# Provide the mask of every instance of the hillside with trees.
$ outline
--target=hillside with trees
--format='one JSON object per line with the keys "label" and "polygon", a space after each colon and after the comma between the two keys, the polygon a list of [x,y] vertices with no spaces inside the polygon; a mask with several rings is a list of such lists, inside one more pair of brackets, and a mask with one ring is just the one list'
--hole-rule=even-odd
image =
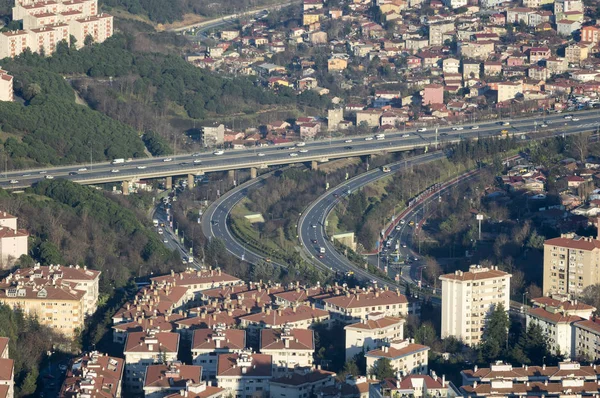
{"label": "hillside with trees", "polygon": [[179,256],[169,251],[150,227],[142,222],[146,217],[146,211],[151,205],[152,198],[149,194],[138,197],[118,197],[64,180],[43,181],[23,194],[10,194],[5,191],[0,191],[0,208],[5,210],[19,217],[21,226],[30,232],[30,255],[21,259],[20,266],[30,266],[35,262],[39,262],[43,265],[54,264],[78,264],[102,271],[100,284],[102,293],[109,293],[115,289],[125,286],[132,276],[147,275],[151,273],[164,273],[182,266]]}

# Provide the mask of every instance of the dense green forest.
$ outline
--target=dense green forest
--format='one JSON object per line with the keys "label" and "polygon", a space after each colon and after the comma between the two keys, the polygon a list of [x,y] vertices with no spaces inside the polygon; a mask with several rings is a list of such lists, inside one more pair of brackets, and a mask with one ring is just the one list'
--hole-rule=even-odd
{"label": "dense green forest", "polygon": [[[168,250],[154,232],[141,221],[147,217],[146,210],[151,206],[151,198],[150,194],[133,197],[112,196],[108,193],[63,180],[42,181],[22,195],[0,191],[0,207],[19,217],[20,226],[28,230],[31,236],[30,253],[34,260],[44,264],[78,264],[102,271],[101,282],[101,290],[105,293],[126,285],[131,276],[146,275],[151,273],[165,273],[180,266],[179,257]],[[22,265],[26,266],[31,265],[31,259],[23,259]]]}
{"label": "dense green forest", "polygon": [[3,156],[8,155],[10,168],[21,168],[38,164],[66,164],[86,162],[92,159],[101,160],[122,157],[144,157],[144,146],[136,131],[130,127],[84,106],[75,104],[75,93],[66,80],[59,75],[38,67],[31,67],[24,65],[17,66],[13,64],[8,67],[15,77],[15,92],[27,101],[25,105],[18,102],[0,102],[0,128],[4,134],[3,139],[0,143],[3,147]]}

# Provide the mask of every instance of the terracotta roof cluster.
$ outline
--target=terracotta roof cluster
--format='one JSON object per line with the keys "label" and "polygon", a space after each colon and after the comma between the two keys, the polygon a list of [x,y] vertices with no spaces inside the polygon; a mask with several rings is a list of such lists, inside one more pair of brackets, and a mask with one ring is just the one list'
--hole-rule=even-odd
{"label": "terracotta roof cluster", "polygon": [[319,369],[315,369],[307,372],[297,371],[292,372],[288,373],[284,376],[277,378],[271,380],[270,383],[273,384],[273,383],[282,385],[298,387],[303,385],[316,383],[326,379],[335,377],[336,373],[323,370]]}
{"label": "terracotta roof cluster", "polygon": [[139,353],[158,352],[177,353],[179,345],[179,333],[148,331],[150,332],[139,332],[129,333],[125,344],[124,353]]}
{"label": "terracotta roof cluster", "polygon": [[174,284],[177,286],[189,286],[210,284],[214,287],[218,287],[225,284],[234,284],[241,283],[241,280],[235,277],[222,272],[220,268],[205,270],[197,270],[189,268],[186,270],[179,273],[171,272],[171,274],[151,278],[152,283],[161,284]]}
{"label": "terracotta roof cluster", "polygon": [[176,313],[169,315],[165,314],[163,315],[152,315],[149,317],[136,317],[133,321],[114,325],[112,328],[119,331],[127,333],[138,332],[144,332],[149,330],[153,330],[169,332],[174,329],[175,322],[184,318],[183,314]]}
{"label": "terracotta roof cluster", "polygon": [[567,315],[561,312],[550,312],[542,308],[533,308],[528,311],[528,316],[539,318],[555,324],[562,323],[572,323],[582,320],[584,319],[580,317],[575,315]]}
{"label": "terracotta roof cluster", "polygon": [[403,324],[404,320],[402,318],[387,316],[383,317],[378,317],[374,319],[368,319],[346,326],[345,329],[375,330],[380,329],[384,329],[396,325]]}
{"label": "terracotta roof cluster", "polygon": [[408,302],[407,298],[398,291],[394,291],[385,289],[378,289],[374,288],[361,291],[347,291],[342,294],[331,297],[325,298],[322,300],[327,304],[345,309],[354,308],[371,307],[375,306],[401,304],[407,304]]}
{"label": "terracotta roof cluster", "polygon": [[207,386],[206,382],[202,382],[197,384],[188,384],[184,390],[183,388],[180,392],[166,396],[165,398],[210,398],[220,396],[224,393],[225,389],[217,387]]}
{"label": "terracotta roof cluster", "polygon": [[308,350],[312,352],[315,350],[314,335],[313,330],[301,329],[291,329],[287,328],[281,329],[269,329],[261,329],[260,348],[261,352],[272,350],[293,350]]}
{"label": "terracotta roof cluster", "polygon": [[192,329],[207,328],[213,328],[219,325],[224,325],[227,327],[238,325],[240,318],[250,313],[249,309],[240,308],[236,308],[224,310],[220,307],[218,308],[203,306],[189,311],[190,314],[195,314],[175,322],[178,328]]}
{"label": "terracotta roof cluster", "polygon": [[184,300],[187,292],[187,288],[181,286],[177,286],[173,284],[164,284],[160,285],[155,284],[142,287],[134,297],[133,302],[129,302],[123,305],[114,315],[113,319],[133,320],[142,317],[146,317],[155,316],[161,314],[165,314],[170,315],[172,311],[176,309]]}
{"label": "terracotta roof cluster", "polygon": [[267,325],[271,327],[282,327],[287,324],[292,324],[303,321],[313,321],[315,322],[329,318],[329,312],[321,309],[316,308],[313,306],[302,305],[295,307],[287,307],[282,309],[272,310],[268,308],[259,313],[251,314],[241,317],[240,319],[242,323],[258,324]]}
{"label": "terracotta roof cluster", "polygon": [[179,362],[174,362],[167,364],[159,364],[149,365],[146,369],[146,373],[144,381],[144,388],[158,388],[162,389],[171,388],[180,388],[184,389],[188,383],[197,384],[201,382],[202,372],[202,367],[194,365],[186,365]]}
{"label": "terracotta roof cluster", "polygon": [[222,324],[221,327],[217,327],[213,329],[200,329],[194,330],[191,350],[215,350],[220,349],[232,351],[245,349],[246,343],[246,334],[245,330],[233,329],[225,329]]}
{"label": "terracotta roof cluster", "polygon": [[90,398],[110,397],[113,398],[117,397],[123,374],[124,359],[116,358],[94,352],[90,352],[72,361],[67,371],[66,378],[62,386],[59,396],[67,398],[76,398],[88,392]]}
{"label": "terracotta roof cluster", "polygon": [[431,348],[425,345],[415,344],[412,340],[406,340],[393,342],[388,346],[384,346],[378,349],[372,350],[366,353],[365,355],[371,357],[383,357],[391,359],[395,359],[415,354],[419,352],[426,352]]}
{"label": "terracotta roof cluster", "polygon": [[239,353],[230,353],[218,355],[217,377],[223,376],[234,377],[239,377],[243,376],[252,377],[271,377],[272,373],[272,359],[271,355],[259,354],[251,353],[246,351]]}
{"label": "terracotta roof cluster", "polygon": [[562,362],[557,366],[530,366],[514,367],[509,364],[505,364],[499,361],[488,368],[480,368],[468,369],[461,371],[462,376],[468,380],[477,381],[485,383],[497,379],[512,380],[521,382],[544,379],[551,380],[557,380],[569,376],[579,377],[588,380],[597,380],[600,373],[600,368],[595,365],[587,366],[582,366],[576,362]]}
{"label": "terracotta roof cluster", "polygon": [[600,240],[595,239],[586,237],[582,237],[575,235],[571,234],[569,235],[563,235],[560,237],[547,240],[544,243],[544,245],[568,248],[572,249],[590,251],[600,248]]}
{"label": "terracotta roof cluster", "polygon": [[444,377],[437,377],[434,372],[432,375],[409,375],[405,377],[397,378],[387,378],[383,380],[382,387],[383,390],[394,390],[413,391],[416,389],[424,390],[424,386],[427,390],[436,389],[443,389],[448,387]]}
{"label": "terracotta roof cluster", "polygon": [[555,298],[547,297],[539,297],[531,300],[534,305],[547,309],[547,310],[554,309],[561,311],[569,312],[590,311],[594,311],[597,309],[592,306],[577,300],[560,300]]}

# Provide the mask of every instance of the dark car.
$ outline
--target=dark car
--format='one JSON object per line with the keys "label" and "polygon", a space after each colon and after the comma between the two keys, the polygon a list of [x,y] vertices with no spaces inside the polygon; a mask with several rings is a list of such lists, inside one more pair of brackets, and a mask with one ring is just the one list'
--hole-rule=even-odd
{"label": "dark car", "polygon": [[351,146],[345,146],[344,149],[349,150],[353,149],[353,147]]}
{"label": "dark car", "polygon": [[78,173],[73,171],[68,173],[70,174],[68,175],[73,176],[78,174]]}

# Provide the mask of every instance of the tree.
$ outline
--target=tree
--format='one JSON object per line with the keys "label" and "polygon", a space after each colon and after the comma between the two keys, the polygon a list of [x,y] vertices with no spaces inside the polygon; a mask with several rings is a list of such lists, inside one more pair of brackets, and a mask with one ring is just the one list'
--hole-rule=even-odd
{"label": "tree", "polygon": [[479,349],[480,358],[485,362],[489,362],[493,360],[500,359],[504,356],[505,352],[504,351],[508,343],[508,329],[510,324],[507,312],[501,302],[500,304],[495,305],[486,323],[486,327],[483,334],[483,338],[480,344]]}
{"label": "tree", "polygon": [[432,323],[427,321],[422,323],[415,332],[415,342],[419,344],[430,346],[435,342],[437,337],[435,329]]}
{"label": "tree", "polygon": [[392,365],[390,359],[386,358],[379,358],[375,363],[369,370],[369,374],[378,380],[383,380],[387,378],[391,378],[395,377],[396,373],[396,369]]}
{"label": "tree", "polygon": [[556,360],[555,354],[551,352],[552,347],[550,345],[540,326],[536,323],[531,323],[526,332],[521,334],[517,344],[511,353],[513,360],[514,361],[521,364],[539,364],[545,361],[551,363]]}
{"label": "tree", "polygon": [[437,288],[438,278],[442,273],[442,269],[438,262],[432,256],[427,256],[425,260],[426,265],[423,270],[423,276],[426,281],[431,285]]}
{"label": "tree", "polygon": [[570,142],[572,146],[574,154],[578,159],[579,161],[583,162],[587,156],[588,152],[589,144],[589,138],[592,133],[586,132],[585,133],[577,134],[570,137]]}

